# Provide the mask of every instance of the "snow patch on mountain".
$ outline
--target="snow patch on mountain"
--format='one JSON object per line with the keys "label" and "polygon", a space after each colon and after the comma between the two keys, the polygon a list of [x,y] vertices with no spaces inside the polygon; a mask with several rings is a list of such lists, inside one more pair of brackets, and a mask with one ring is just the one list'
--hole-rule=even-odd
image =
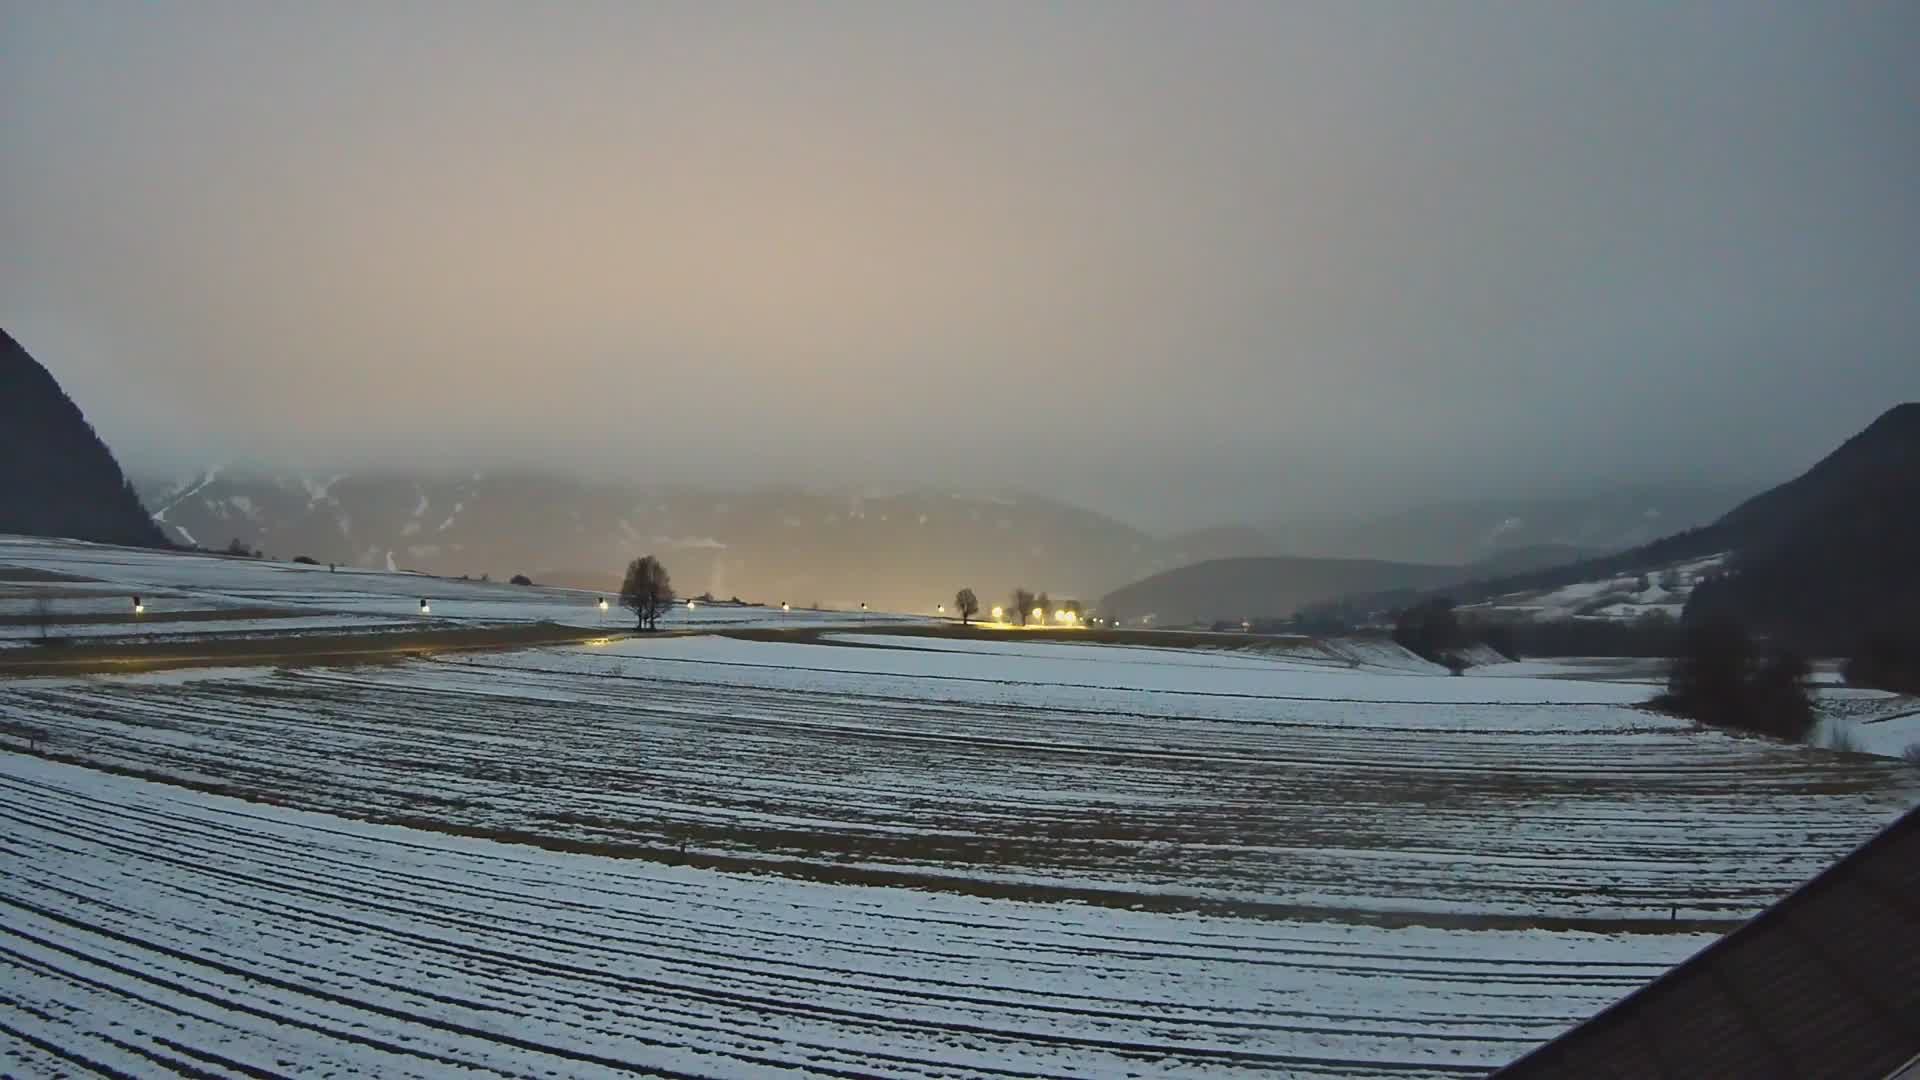
{"label": "snow patch on mountain", "polygon": [[301,477],[300,481],[309,497],[308,509],[313,510],[320,502],[333,500],[330,493],[334,485],[346,478],[348,474],[343,473],[334,475],[323,481],[315,481],[309,477]]}
{"label": "snow patch on mountain", "polygon": [[1465,605],[1460,610],[1501,617],[1518,617],[1541,620],[1578,619],[1630,620],[1654,613],[1678,618],[1695,584],[1716,572],[1725,563],[1726,553],[1711,556],[1674,563],[1642,574],[1628,574],[1571,584],[1548,590],[1510,593],[1475,604]]}
{"label": "snow patch on mountain", "polygon": [[165,523],[167,512],[213,483],[219,476],[224,466],[217,465],[210,468],[198,481],[175,496],[164,506],[152,515],[153,521]]}

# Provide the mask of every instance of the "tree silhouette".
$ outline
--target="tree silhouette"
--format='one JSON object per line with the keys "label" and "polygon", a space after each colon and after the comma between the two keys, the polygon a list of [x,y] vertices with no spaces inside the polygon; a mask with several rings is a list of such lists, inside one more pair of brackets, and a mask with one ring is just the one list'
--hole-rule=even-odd
{"label": "tree silhouette", "polygon": [[1035,595],[1024,587],[1016,587],[1012,592],[1011,597],[1014,610],[1018,617],[1021,625],[1025,625],[1029,614],[1035,604]]}
{"label": "tree silhouette", "polygon": [[657,628],[657,618],[673,603],[674,595],[668,571],[658,559],[649,555],[633,560],[628,566],[621,591],[620,602],[622,606],[636,613],[638,630],[652,630]]}
{"label": "tree silhouette", "polygon": [[955,594],[955,609],[961,614],[964,627],[973,615],[977,614],[980,609],[979,603],[973,590],[969,587],[963,587]]}

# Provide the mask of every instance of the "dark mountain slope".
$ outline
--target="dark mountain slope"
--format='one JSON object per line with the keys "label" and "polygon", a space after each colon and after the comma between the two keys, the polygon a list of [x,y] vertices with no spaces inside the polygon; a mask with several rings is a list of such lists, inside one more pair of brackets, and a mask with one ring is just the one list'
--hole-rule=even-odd
{"label": "dark mountain slope", "polygon": [[1913,637],[1920,614],[1920,403],[1897,406],[1800,477],[1745,503],[1715,525],[1735,552],[1727,573],[1696,588],[1687,608],[1689,618],[1727,614],[1763,633],[1813,652],[1851,653],[1869,637],[1888,633]]}
{"label": "dark mountain slope", "polygon": [[51,374],[6,332],[0,329],[0,532],[65,537],[125,545],[164,547],[168,542],[149,518],[113,456]]}
{"label": "dark mountain slope", "polygon": [[1920,403],[1904,403],[1891,409],[1799,477],[1745,501],[1716,522],[1715,528],[1735,538],[1732,546],[1754,550],[1784,540],[1810,521],[1837,516],[1843,525],[1869,509],[1868,504],[1878,499],[1912,500],[1920,483]]}

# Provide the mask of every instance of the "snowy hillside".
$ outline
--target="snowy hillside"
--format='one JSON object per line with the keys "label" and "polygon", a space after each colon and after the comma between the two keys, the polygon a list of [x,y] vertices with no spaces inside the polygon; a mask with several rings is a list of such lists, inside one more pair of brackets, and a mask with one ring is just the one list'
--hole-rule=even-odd
{"label": "snowy hillside", "polygon": [[1459,607],[1461,612],[1505,619],[1582,619],[1631,620],[1651,614],[1679,617],[1694,586],[1724,565],[1727,555],[1723,553],[1703,558],[1674,562],[1642,573],[1612,576],[1547,589],[1509,593]]}

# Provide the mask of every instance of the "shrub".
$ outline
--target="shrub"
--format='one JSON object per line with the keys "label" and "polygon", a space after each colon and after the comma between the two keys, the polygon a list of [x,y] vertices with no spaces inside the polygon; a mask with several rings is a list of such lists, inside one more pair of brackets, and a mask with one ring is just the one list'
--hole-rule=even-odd
{"label": "shrub", "polygon": [[1469,645],[1468,638],[1455,615],[1451,601],[1443,597],[1438,597],[1404,610],[1397,615],[1392,637],[1396,643],[1427,660],[1452,666],[1445,658],[1450,654]]}
{"label": "shrub", "polygon": [[530,586],[534,583],[527,575],[521,574],[515,574],[510,579],[510,583],[517,586]]}
{"label": "shrub", "polygon": [[298,555],[293,558],[292,562],[296,564],[309,565],[318,565],[318,561],[310,556],[304,555]]}

